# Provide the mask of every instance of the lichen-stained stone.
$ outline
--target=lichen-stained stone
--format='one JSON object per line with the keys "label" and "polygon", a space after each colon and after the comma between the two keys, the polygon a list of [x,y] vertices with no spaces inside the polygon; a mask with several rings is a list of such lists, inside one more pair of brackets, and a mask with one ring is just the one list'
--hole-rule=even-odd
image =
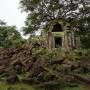
{"label": "lichen-stained stone", "polygon": [[74,48],[79,48],[80,42],[80,41],[79,37],[76,37],[74,31],[69,23],[66,23],[66,25],[63,21],[59,20],[53,20],[47,23],[49,24],[48,27],[49,25],[48,29],[49,28],[47,35],[47,41],[48,47],[49,49],[54,48],[61,48],[59,47],[64,48],[67,50]]}

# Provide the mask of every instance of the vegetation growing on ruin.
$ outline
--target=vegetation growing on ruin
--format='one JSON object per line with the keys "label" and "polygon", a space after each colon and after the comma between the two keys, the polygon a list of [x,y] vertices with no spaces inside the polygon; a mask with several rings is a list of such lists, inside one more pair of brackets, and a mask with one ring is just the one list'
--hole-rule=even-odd
{"label": "vegetation growing on ruin", "polygon": [[[20,0],[20,4],[22,9],[27,12],[27,18],[25,22],[26,26],[22,27],[25,34],[29,34],[30,32],[30,36],[28,40],[24,40],[18,31],[15,26],[8,26],[4,21],[0,20],[0,90],[35,90],[40,89],[45,90],[60,90],[58,89],[67,90],[89,90],[90,78],[90,15],[89,11],[90,9],[90,5],[88,5],[90,1],[86,0]],[[48,23],[52,21],[56,21],[59,20],[65,23],[70,23],[70,25],[75,33],[76,36],[80,37],[80,47],[76,48],[75,47],[67,49],[63,47],[55,48],[48,48],[47,39],[47,34],[50,29],[50,23]],[[62,33],[52,32],[57,36],[61,35],[62,37],[63,35],[63,31]],[[36,31],[38,31],[39,29],[42,33],[38,36],[36,35]],[[75,11],[79,10],[79,12]]]}

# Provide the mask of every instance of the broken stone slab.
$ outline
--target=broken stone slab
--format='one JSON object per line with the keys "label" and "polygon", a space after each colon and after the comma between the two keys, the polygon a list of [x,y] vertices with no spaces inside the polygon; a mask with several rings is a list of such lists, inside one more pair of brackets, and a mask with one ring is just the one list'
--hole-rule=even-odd
{"label": "broken stone slab", "polygon": [[40,87],[44,88],[47,88],[60,86],[60,83],[53,81],[49,81],[51,82],[46,82],[38,84],[35,85],[36,88],[42,88]]}
{"label": "broken stone slab", "polygon": [[12,76],[8,76],[6,80],[8,83],[12,83],[19,82],[19,78],[15,75],[10,75]]}
{"label": "broken stone slab", "polygon": [[49,65],[58,64],[62,64],[63,63],[65,59],[63,57],[63,59],[51,61],[49,64]]}
{"label": "broken stone slab", "polygon": [[78,80],[88,84],[90,84],[90,77],[88,77],[84,75],[78,74],[74,74],[73,76]]}

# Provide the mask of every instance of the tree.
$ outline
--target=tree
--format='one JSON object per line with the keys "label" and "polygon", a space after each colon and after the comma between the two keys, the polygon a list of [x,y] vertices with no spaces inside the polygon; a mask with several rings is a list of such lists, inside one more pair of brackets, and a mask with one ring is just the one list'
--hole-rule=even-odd
{"label": "tree", "polygon": [[20,0],[20,4],[22,9],[28,13],[27,18],[25,23],[26,25],[23,29],[25,33],[26,34],[30,33],[34,33],[35,31],[42,30],[47,30],[49,29],[48,24],[49,21],[54,20],[58,20],[56,19],[62,20],[66,22],[69,22],[78,35],[80,35],[83,47],[90,47],[90,42],[89,44],[90,38],[90,10],[90,0]]}
{"label": "tree", "polygon": [[25,24],[27,25],[24,28],[25,34],[31,33],[40,29],[47,28],[48,26],[48,21],[50,21],[54,19],[60,19],[64,20],[63,19],[67,21],[72,24],[72,25],[74,28],[74,29],[79,31],[79,30],[83,31],[84,29],[84,31],[90,29],[90,7],[89,3],[90,5],[90,0],[20,0],[20,4],[22,9],[28,13],[28,14]]}
{"label": "tree", "polygon": [[83,34],[85,35],[81,35],[81,42],[82,42],[81,46],[82,48],[86,48],[86,49],[90,48],[90,33],[85,34],[87,35]]}
{"label": "tree", "polygon": [[21,37],[20,33],[17,31],[15,26],[7,26],[5,22],[1,21],[0,26],[0,46],[2,47],[6,47],[4,48],[9,47],[11,47],[15,45],[17,43],[19,43],[22,38]]}

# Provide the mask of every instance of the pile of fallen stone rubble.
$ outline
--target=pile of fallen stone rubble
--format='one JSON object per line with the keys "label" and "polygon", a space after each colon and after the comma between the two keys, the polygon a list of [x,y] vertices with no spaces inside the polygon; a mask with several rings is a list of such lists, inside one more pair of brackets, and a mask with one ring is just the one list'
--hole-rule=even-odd
{"label": "pile of fallen stone rubble", "polygon": [[[78,57],[76,61],[71,60],[67,59],[69,58],[64,55],[60,56],[60,55],[56,58],[49,61],[49,60],[47,61],[45,57],[42,56],[44,55],[36,56],[38,55],[33,55],[33,52],[32,52],[34,48],[30,45],[24,44],[26,45],[18,46],[14,48],[1,49],[0,52],[0,77],[6,77],[6,80],[10,83],[12,83],[18,81],[27,82],[35,85],[41,87],[49,85],[54,85],[58,84],[63,85],[67,85],[69,83],[76,82],[77,80],[77,79],[82,81],[90,83],[90,79],[85,75],[88,74],[90,71],[90,58],[84,57],[83,56],[79,58]],[[23,73],[23,78],[20,80],[19,81],[18,75],[22,75]]]}

